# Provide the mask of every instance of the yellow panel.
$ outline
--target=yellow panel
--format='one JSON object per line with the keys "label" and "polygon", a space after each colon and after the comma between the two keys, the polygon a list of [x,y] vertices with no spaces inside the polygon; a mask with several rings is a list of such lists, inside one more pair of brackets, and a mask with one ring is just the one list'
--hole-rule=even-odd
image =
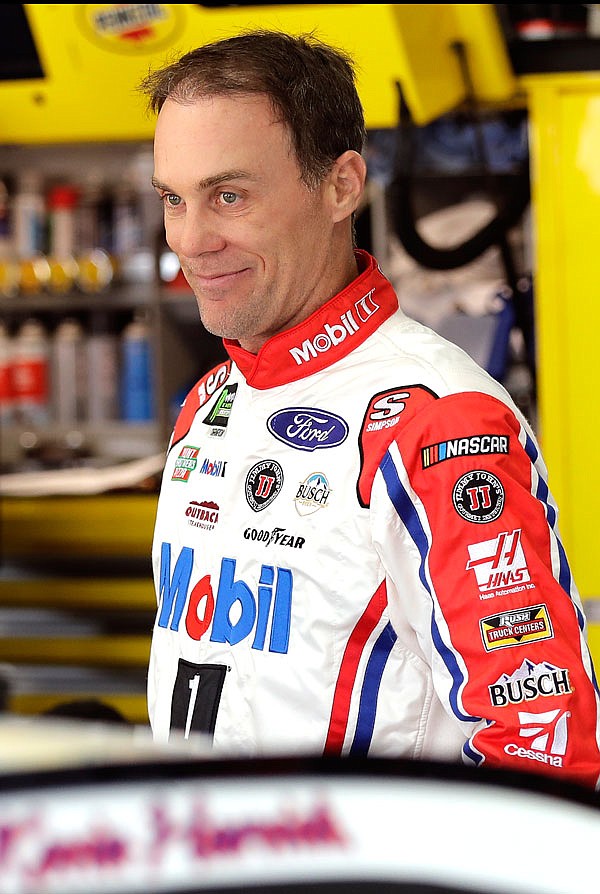
{"label": "yellow panel", "polygon": [[46,77],[37,80],[0,82],[0,141],[5,143],[131,140],[151,138],[154,122],[145,114],[143,100],[135,88],[148,69],[200,44],[256,27],[277,28],[293,34],[312,30],[319,37],[350,52],[357,64],[358,84],[370,128],[393,127],[397,122],[397,81],[403,85],[415,121],[421,125],[445,112],[464,97],[464,86],[457,59],[449,44],[458,39],[468,46],[476,90],[482,99],[510,100],[515,87],[493,5],[301,4],[297,5],[207,8],[194,4],[24,4],[25,9]]}
{"label": "yellow panel", "polygon": [[146,694],[120,694],[77,691],[76,695],[70,692],[61,694],[35,693],[25,693],[9,695],[7,709],[9,713],[24,715],[41,715],[53,708],[77,700],[99,700],[104,704],[114,708],[129,722],[136,725],[149,726]]}
{"label": "yellow panel", "polygon": [[1,503],[0,552],[4,559],[12,557],[24,558],[31,557],[122,556],[131,557],[150,556],[157,499],[155,495],[107,495],[95,497],[3,498]]}
{"label": "yellow panel", "polygon": [[600,669],[600,624],[596,623],[590,623],[588,626],[588,641],[595,669]]}
{"label": "yellow panel", "polygon": [[153,611],[156,607],[156,599],[152,580],[149,573],[148,579],[110,578],[58,578],[54,577],[9,579],[0,579],[0,606],[39,607],[78,609],[106,609],[127,610],[131,609]]}
{"label": "yellow panel", "polygon": [[501,104],[517,95],[517,87],[493,4],[438,4],[408,5],[400,4],[392,6],[396,32],[399,36],[404,62],[401,81],[412,116],[417,124],[424,124],[459,104],[465,98],[465,85],[457,54],[452,45],[456,42],[462,42],[474,92],[479,102],[486,104]]}
{"label": "yellow panel", "polygon": [[539,434],[550,476],[550,486],[561,508],[560,526],[579,589],[586,598],[600,595],[600,532],[596,513],[600,500],[600,465],[596,456],[600,435],[600,415],[596,410],[600,374],[597,334],[600,329],[600,253],[597,248],[600,216],[600,73],[533,76],[523,79],[529,95],[535,259],[535,304],[539,386]]}
{"label": "yellow panel", "polygon": [[5,639],[0,638],[0,661],[16,664],[49,664],[103,667],[144,667],[148,664],[150,652],[150,637],[142,635],[110,635],[112,636],[74,637],[13,637]]}

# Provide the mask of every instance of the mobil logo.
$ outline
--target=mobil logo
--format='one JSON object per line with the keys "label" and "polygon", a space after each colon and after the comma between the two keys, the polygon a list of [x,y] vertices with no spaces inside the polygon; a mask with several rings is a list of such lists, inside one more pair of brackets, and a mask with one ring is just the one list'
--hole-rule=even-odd
{"label": "mobil logo", "polygon": [[209,641],[234,645],[252,636],[251,647],[258,650],[268,648],[269,652],[287,653],[289,644],[293,581],[292,570],[263,564],[253,585],[236,576],[236,559],[226,557],[222,559],[215,596],[210,574],[205,575],[192,584],[192,575],[194,564],[194,549],[183,547],[173,565],[171,543],[163,542],[161,547],[159,608],[157,622],[159,627],[179,631],[182,621],[190,638],[198,641],[210,630]]}

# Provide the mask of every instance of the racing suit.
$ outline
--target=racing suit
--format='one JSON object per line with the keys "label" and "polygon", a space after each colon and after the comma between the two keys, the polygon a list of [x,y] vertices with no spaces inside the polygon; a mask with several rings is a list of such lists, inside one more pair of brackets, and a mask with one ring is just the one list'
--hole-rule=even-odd
{"label": "racing suit", "polygon": [[201,733],[217,752],[246,756],[300,753],[427,758],[542,772],[596,786],[600,770],[598,697],[582,606],[557,529],[557,512],[535,436],[504,388],[459,348],[401,312],[394,289],[368,253],[358,250],[359,277],[301,324],[270,339],[256,356],[225,339],[228,358],[200,379],[185,399],[170,441],[157,510],[153,562],[158,605],[149,665],[148,706],[154,737],[160,742]]}

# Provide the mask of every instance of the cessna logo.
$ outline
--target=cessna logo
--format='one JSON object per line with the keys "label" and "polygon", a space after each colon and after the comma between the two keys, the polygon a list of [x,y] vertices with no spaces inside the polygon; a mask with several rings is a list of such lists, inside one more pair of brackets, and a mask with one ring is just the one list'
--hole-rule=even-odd
{"label": "cessna logo", "polygon": [[368,319],[379,310],[379,306],[373,299],[374,288],[354,304],[354,307],[346,311],[339,317],[339,321],[332,324],[325,323],[323,330],[311,339],[306,339],[300,347],[294,347],[290,349],[291,356],[298,365],[309,362],[320,354],[327,352],[331,348],[337,346],[349,336],[353,336]]}
{"label": "cessna logo", "polygon": [[541,763],[558,768],[563,767],[563,757],[566,753],[568,742],[568,723],[570,716],[570,712],[559,709],[536,713],[519,711],[518,715],[520,727],[519,736],[523,743],[530,744],[528,749],[523,744],[511,743],[507,744],[504,749],[506,754],[522,759]]}

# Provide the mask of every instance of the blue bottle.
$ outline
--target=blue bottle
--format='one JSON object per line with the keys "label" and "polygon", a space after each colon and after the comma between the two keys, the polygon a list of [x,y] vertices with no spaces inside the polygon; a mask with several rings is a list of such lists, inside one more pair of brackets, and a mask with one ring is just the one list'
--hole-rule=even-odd
{"label": "blue bottle", "polygon": [[125,422],[147,422],[155,419],[154,404],[154,381],[152,348],[149,327],[145,319],[139,316],[126,326],[122,333],[121,346],[121,416]]}

